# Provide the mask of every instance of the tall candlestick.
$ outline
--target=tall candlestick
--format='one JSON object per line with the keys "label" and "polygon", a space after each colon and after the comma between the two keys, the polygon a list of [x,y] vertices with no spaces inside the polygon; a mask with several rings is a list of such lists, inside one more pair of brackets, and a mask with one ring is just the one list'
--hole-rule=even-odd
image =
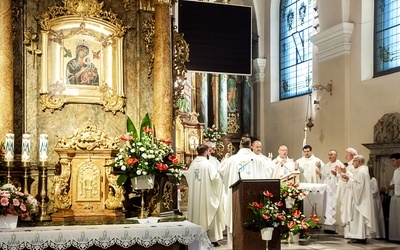
{"label": "tall candlestick", "polygon": [[39,154],[39,161],[42,162],[46,162],[48,159],[47,150],[48,152],[48,135],[46,134],[40,134]]}
{"label": "tall candlestick", "polygon": [[22,162],[31,162],[30,155],[31,149],[30,151],[31,146],[30,143],[30,139],[31,135],[29,134],[23,134],[22,138],[21,161]]}
{"label": "tall candlestick", "polygon": [[5,151],[4,160],[7,162],[13,162],[14,160],[14,134],[12,133],[8,133],[6,134]]}

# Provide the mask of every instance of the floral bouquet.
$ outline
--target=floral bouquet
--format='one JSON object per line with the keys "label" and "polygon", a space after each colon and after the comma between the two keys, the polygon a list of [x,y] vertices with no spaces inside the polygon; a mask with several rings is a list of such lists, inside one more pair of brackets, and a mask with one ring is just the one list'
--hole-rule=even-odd
{"label": "floral bouquet", "polygon": [[284,225],[285,219],[285,213],[282,209],[283,204],[282,201],[276,202],[271,201],[273,194],[268,191],[264,191],[260,203],[256,202],[250,203],[248,207],[253,211],[254,217],[252,221],[245,222],[243,226],[248,226],[253,225],[261,230],[262,229],[268,227],[279,227],[280,225]]}
{"label": "floral bouquet", "polygon": [[300,189],[298,183],[288,182],[286,183],[281,183],[280,190],[281,198],[285,198],[289,197],[298,200],[304,200],[304,199],[307,195],[304,190]]}
{"label": "floral bouquet", "polygon": [[203,132],[203,137],[205,141],[217,142],[217,141],[221,139],[220,131],[219,131],[217,127],[213,124],[211,128],[209,127],[205,128]]}
{"label": "floral bouquet", "polygon": [[176,180],[179,184],[182,174],[180,169],[184,168],[184,164],[179,162],[178,158],[173,155],[173,151],[171,146],[172,142],[170,139],[158,139],[153,134],[152,123],[148,114],[146,114],[142,120],[139,134],[131,119],[127,116],[127,133],[119,138],[125,143],[118,153],[112,166],[116,168],[120,168],[122,172],[117,180],[117,184],[121,186],[125,182],[127,178],[132,178],[143,175],[158,175],[165,176],[169,173],[176,177]]}
{"label": "floral bouquet", "polygon": [[35,210],[37,206],[37,202],[35,198],[31,195],[27,195],[17,190],[15,186],[11,184],[5,184],[0,187],[0,216],[12,215],[19,216],[23,219],[25,219],[29,217],[31,211]]}
{"label": "floral bouquet", "polygon": [[299,234],[297,233],[302,232],[306,233],[306,231],[310,228],[315,228],[321,225],[322,225],[321,220],[321,216],[317,216],[316,214],[312,214],[309,219],[298,209],[297,205],[294,205],[289,211],[286,215],[284,224],[287,226],[288,231],[287,231],[282,234],[282,238],[287,238],[288,234],[288,232],[290,232],[294,235]]}

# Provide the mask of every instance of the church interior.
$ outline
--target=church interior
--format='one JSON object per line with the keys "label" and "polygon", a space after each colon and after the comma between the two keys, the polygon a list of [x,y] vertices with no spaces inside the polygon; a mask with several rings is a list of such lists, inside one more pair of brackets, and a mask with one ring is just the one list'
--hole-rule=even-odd
{"label": "church interior", "polygon": [[[141,200],[137,197],[127,197],[130,187],[117,185],[118,173],[108,166],[113,162],[123,142],[119,139],[127,130],[127,116],[138,126],[146,113],[150,114],[157,137],[171,140],[175,154],[187,167],[196,155],[196,147],[204,142],[206,128],[216,127],[221,135],[215,146],[216,156],[221,160],[225,154],[234,154],[238,151],[240,138],[244,136],[262,141],[262,154],[272,153],[276,157],[280,145],[287,145],[290,158],[297,159],[301,157],[303,144],[312,145],[314,154],[327,163],[330,149],[336,149],[339,159],[346,163],[345,148],[353,147],[366,158],[377,179],[381,192],[386,193],[394,171],[388,156],[400,151],[400,99],[398,83],[400,77],[397,51],[386,54],[393,57],[382,64],[386,71],[376,66],[376,5],[387,1],[359,0],[323,1],[319,0],[278,1],[274,0],[197,0],[206,5],[240,6],[251,12],[248,37],[248,72],[223,72],[218,69],[196,70],[196,62],[190,53],[195,51],[179,27],[179,0],[2,0],[0,4],[0,78],[4,80],[0,86],[0,139],[3,144],[3,159],[0,166],[0,183],[11,183],[38,199],[39,210],[34,219],[39,222],[71,223],[97,220],[106,223],[136,216],[141,209]],[[145,204],[151,203],[153,215],[182,207],[174,196],[181,191],[165,182],[157,180],[161,194],[150,193]],[[378,241],[372,249],[398,249],[399,245]],[[330,248],[331,237],[318,248],[334,249],[345,241],[335,241],[337,246]],[[288,26],[291,33],[286,41],[282,26]],[[306,249],[291,245],[282,245],[282,249]],[[300,25],[307,18],[307,29],[296,30]],[[286,57],[281,54],[287,50],[294,52]],[[224,19],[224,13],[217,12],[217,17]],[[302,9],[307,8],[307,16],[302,16]],[[8,142],[12,142],[12,152],[7,148]],[[29,150],[23,142],[29,138]],[[292,21],[293,13],[301,19]],[[392,43],[400,43],[394,35]],[[83,74],[80,70],[83,64],[86,70]]]}

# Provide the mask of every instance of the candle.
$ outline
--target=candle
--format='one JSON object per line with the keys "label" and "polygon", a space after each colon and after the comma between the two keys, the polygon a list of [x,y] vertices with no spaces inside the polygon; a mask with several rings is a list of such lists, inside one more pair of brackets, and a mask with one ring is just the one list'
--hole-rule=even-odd
{"label": "candle", "polygon": [[30,156],[30,150],[31,146],[30,143],[30,139],[31,135],[29,134],[23,134],[22,138],[21,161],[22,162],[29,162],[31,161]]}
{"label": "candle", "polygon": [[39,161],[42,162],[46,162],[48,159],[47,150],[48,152],[48,135],[46,134],[40,134],[39,152]]}
{"label": "candle", "polygon": [[10,162],[14,161],[14,134],[12,133],[8,133],[6,134],[5,151],[4,159],[6,162]]}

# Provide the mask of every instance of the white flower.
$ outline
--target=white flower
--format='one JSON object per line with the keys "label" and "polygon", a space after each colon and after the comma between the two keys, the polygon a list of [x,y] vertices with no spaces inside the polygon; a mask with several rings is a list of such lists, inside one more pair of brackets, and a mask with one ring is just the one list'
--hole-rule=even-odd
{"label": "white flower", "polygon": [[142,173],[140,169],[139,168],[136,172],[137,175],[141,175]]}
{"label": "white flower", "polygon": [[147,175],[147,172],[145,171],[141,172],[144,174],[142,175]]}
{"label": "white flower", "polygon": [[144,147],[140,147],[139,149],[142,153],[143,152],[146,150]]}
{"label": "white flower", "polygon": [[121,168],[122,171],[126,171],[126,166],[124,165],[122,165]]}

